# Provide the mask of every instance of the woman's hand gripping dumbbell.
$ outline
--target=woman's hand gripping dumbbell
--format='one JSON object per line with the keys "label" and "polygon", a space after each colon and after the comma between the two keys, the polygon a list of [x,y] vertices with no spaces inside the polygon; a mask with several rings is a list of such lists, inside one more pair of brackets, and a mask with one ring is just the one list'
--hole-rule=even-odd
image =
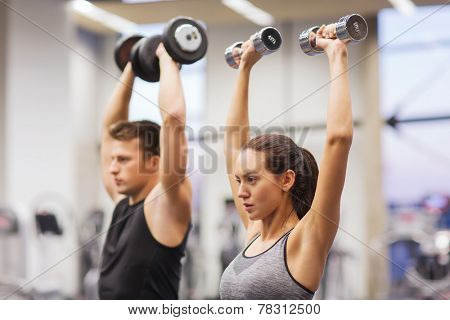
{"label": "woman's hand gripping dumbbell", "polygon": [[345,42],[358,42],[362,41],[367,37],[368,31],[368,26],[366,20],[358,14],[352,14],[341,18],[337,23],[333,23],[322,27],[315,26],[301,32],[299,38],[300,46],[304,53],[311,56],[317,55],[323,53],[323,49],[316,45],[317,32],[321,28],[322,37],[328,39],[339,39]]}
{"label": "woman's hand gripping dumbbell", "polygon": [[[258,32],[251,36],[249,40],[245,42],[237,42],[225,49],[225,59],[228,65],[234,69],[238,69],[244,52],[246,48],[252,44],[255,50],[260,56],[264,55],[268,55],[276,51],[280,48],[282,42],[282,38],[280,32],[276,28],[272,27],[267,27],[262,29]],[[252,62],[256,64],[256,61]]]}
{"label": "woman's hand gripping dumbbell", "polygon": [[203,58],[207,50],[207,38],[205,30],[199,23],[192,19],[187,17],[177,17],[168,22],[165,27],[163,34],[150,37],[145,37],[138,35],[130,36],[120,40],[116,45],[115,54],[115,60],[118,67],[123,71],[127,63],[131,61],[133,71],[137,76],[146,81],[153,82],[159,81],[160,73],[159,66],[159,62],[156,51],[162,41],[166,50],[173,60],[180,64],[191,64]]}

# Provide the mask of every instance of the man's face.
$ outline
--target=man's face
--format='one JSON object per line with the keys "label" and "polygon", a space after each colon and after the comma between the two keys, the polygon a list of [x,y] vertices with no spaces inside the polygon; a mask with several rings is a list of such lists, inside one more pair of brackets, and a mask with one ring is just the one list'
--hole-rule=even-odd
{"label": "man's face", "polygon": [[112,175],[118,192],[125,195],[131,195],[139,193],[147,184],[149,182],[150,176],[158,173],[158,162],[152,157],[144,161],[142,154],[142,152],[139,147],[139,141],[137,137],[128,141],[124,141],[114,140],[112,144],[111,156],[112,157],[109,169],[110,174]]}

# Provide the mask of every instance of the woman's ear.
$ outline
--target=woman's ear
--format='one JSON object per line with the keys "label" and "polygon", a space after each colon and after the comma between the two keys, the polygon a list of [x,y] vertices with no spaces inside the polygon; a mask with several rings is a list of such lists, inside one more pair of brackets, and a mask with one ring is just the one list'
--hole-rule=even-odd
{"label": "woman's ear", "polygon": [[296,174],[293,170],[289,169],[283,174],[282,181],[282,190],[286,192],[287,192],[291,189],[295,182]]}

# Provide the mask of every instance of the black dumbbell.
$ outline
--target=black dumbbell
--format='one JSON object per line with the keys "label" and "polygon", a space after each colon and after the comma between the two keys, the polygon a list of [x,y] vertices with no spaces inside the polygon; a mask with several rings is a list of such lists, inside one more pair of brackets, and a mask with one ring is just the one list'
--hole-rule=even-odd
{"label": "black dumbbell", "polygon": [[[253,42],[256,52],[262,55],[268,55],[276,51],[280,48],[282,42],[282,38],[280,32],[276,28],[272,27],[266,27],[261,30],[250,37]],[[225,49],[225,59],[229,66],[235,69],[239,67],[238,59],[242,53],[240,49],[243,43],[244,42],[237,42]]]}
{"label": "black dumbbell", "polygon": [[173,60],[181,64],[191,64],[203,58],[206,53],[208,44],[205,30],[199,23],[188,17],[176,17],[167,23],[165,27],[162,35],[157,35],[150,37],[144,37],[139,35],[135,35],[122,39],[117,43],[115,51],[115,61],[120,70],[123,70],[128,62],[131,61],[134,73],[143,80],[151,82],[158,82],[160,77],[159,61],[156,55],[156,49],[162,41],[168,53]]}
{"label": "black dumbbell", "polygon": [[134,45],[135,44],[144,37],[141,35],[133,35],[131,36],[123,37],[117,42],[115,51],[114,52],[114,56],[116,64],[121,71],[123,71],[126,65],[130,59],[131,50]]}
{"label": "black dumbbell", "polygon": [[[368,26],[366,21],[361,15],[357,14],[353,14],[340,18],[339,20],[335,25],[336,35],[338,39],[343,40],[349,40],[352,42],[358,42],[363,40],[367,37],[368,31]],[[316,34],[320,27],[319,26],[315,26],[301,32],[299,38],[300,46],[304,53],[308,55],[312,56],[323,53],[323,49],[316,47]]]}

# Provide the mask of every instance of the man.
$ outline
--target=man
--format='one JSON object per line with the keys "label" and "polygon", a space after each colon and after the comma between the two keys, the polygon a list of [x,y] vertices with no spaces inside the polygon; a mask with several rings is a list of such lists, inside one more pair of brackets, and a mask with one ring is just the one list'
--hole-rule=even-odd
{"label": "man", "polygon": [[186,176],[187,144],[184,131],[186,115],[184,98],[177,64],[170,57],[161,43],[156,53],[159,59],[160,71],[159,103],[162,119],[161,131],[159,125],[150,121],[128,122],[128,111],[134,78],[130,62],[126,67],[108,105],[104,116],[101,149],[103,180],[106,190],[116,205],[103,250],[99,284],[99,295],[101,299],[177,299],[181,270],[181,258],[183,257],[190,225],[191,213],[191,185]]}

